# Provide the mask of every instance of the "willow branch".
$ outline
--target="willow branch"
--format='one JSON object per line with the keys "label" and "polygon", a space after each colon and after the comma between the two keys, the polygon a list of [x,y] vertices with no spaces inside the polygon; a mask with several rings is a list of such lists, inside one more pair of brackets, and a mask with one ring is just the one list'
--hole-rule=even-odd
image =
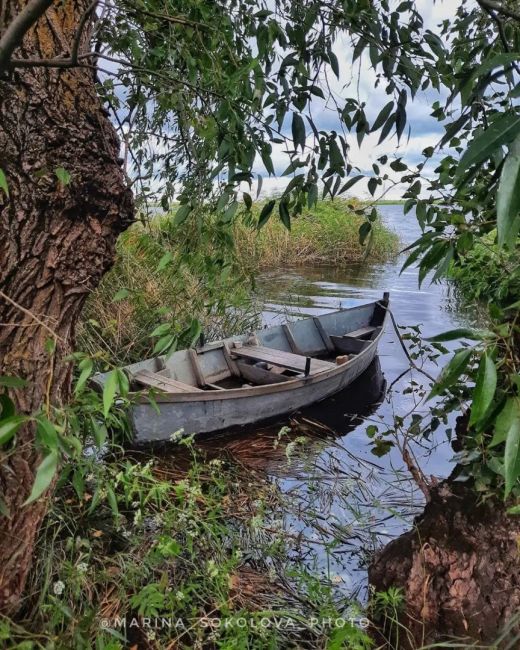
{"label": "willow branch", "polygon": [[54,0],[30,0],[23,9],[11,22],[0,39],[0,74],[6,71],[9,66],[9,62],[13,53],[21,44],[25,35],[28,31],[49,8],[53,4]]}
{"label": "willow branch", "polygon": [[478,4],[485,10],[490,10],[495,11],[500,14],[504,16],[508,17],[520,22],[520,13],[506,6],[501,3],[494,0],[477,0]]}

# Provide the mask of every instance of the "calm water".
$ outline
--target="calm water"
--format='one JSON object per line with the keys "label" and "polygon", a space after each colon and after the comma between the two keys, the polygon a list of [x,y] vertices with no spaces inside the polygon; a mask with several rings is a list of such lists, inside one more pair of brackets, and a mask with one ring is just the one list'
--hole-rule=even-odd
{"label": "calm water", "polygon": [[[271,477],[288,496],[289,510],[276,514],[272,524],[298,540],[297,548],[302,560],[317,565],[342,588],[344,594],[366,595],[366,568],[372,552],[410,526],[412,519],[422,508],[423,496],[411,479],[397,448],[380,458],[372,453],[366,427],[374,423],[382,431],[394,427],[394,415],[403,416],[413,410],[427,412],[409,389],[411,379],[424,384],[425,378],[418,373],[407,374],[393,386],[391,394],[384,394],[384,381],[388,386],[409,367],[393,327],[389,322],[379,348],[379,360],[353,385],[340,394],[294,417],[271,426],[212,439],[203,444],[213,453],[225,452]],[[366,262],[345,269],[327,268],[293,268],[266,274],[258,280],[259,291],[264,300],[263,321],[267,324],[323,313],[377,299],[387,290],[391,292],[391,309],[399,325],[419,325],[426,336],[456,327],[474,324],[476,316],[470,306],[461,304],[453,288],[446,283],[432,285],[426,281],[420,290],[417,285],[417,269],[411,268],[399,275],[405,256],[401,256],[385,264]],[[425,476],[445,477],[450,473],[452,450],[446,441],[445,427],[439,427],[437,439],[426,446],[412,443],[411,448]],[[403,248],[416,239],[419,233],[414,213],[404,214],[401,206],[381,206],[380,211],[385,223],[399,234]],[[436,377],[443,362],[441,357],[438,367],[431,361],[423,367]],[[281,428],[292,442],[289,446],[277,444]]]}

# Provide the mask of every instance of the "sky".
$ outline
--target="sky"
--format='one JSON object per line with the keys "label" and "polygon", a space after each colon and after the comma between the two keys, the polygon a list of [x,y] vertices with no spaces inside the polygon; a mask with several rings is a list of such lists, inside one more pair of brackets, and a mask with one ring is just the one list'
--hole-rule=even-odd
{"label": "sky", "polygon": [[[435,118],[430,116],[432,103],[443,98],[436,90],[417,93],[417,97],[407,105],[408,123],[411,129],[409,141],[404,137],[400,145],[394,137],[377,146],[379,134],[365,136],[360,149],[354,133],[348,139],[350,149],[349,158],[351,163],[367,173],[372,173],[372,164],[378,157],[385,155],[403,157],[404,161],[413,165],[424,159],[420,153],[427,147],[435,145],[442,136],[443,130]],[[357,73],[358,69],[348,76],[348,66],[342,65],[342,62],[351,60],[351,47],[346,38],[342,37],[336,43],[335,52],[340,62],[340,68],[343,72],[339,80],[334,81],[334,91],[339,97],[356,96],[359,88],[359,99],[366,102],[368,116],[374,120],[380,110],[390,99],[384,91],[384,85],[375,88],[375,74],[371,68],[367,53],[362,56],[359,80]],[[416,4],[425,21],[425,27],[435,32],[439,32],[438,25],[444,20],[454,16],[459,3],[455,0],[416,0]],[[318,129],[341,131],[336,111],[323,105],[322,101],[322,106],[313,111],[313,117]],[[268,178],[260,160],[258,160],[253,171],[263,175],[263,196],[282,190],[289,181],[291,177]],[[273,145],[273,158],[276,174],[281,174],[288,164],[288,158],[284,151],[284,145]],[[390,184],[378,193],[386,192],[384,199],[394,199],[401,198],[405,187],[400,184],[393,188]],[[362,198],[368,198],[367,182],[362,180],[352,189],[351,193]],[[394,180],[398,180],[399,175],[394,173]],[[329,83],[334,75],[329,74]]]}

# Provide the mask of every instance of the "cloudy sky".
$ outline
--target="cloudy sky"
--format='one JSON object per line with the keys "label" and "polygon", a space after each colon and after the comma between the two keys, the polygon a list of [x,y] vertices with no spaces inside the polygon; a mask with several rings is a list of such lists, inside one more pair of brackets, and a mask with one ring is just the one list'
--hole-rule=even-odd
{"label": "cloudy sky", "polygon": [[[421,152],[427,147],[436,144],[444,132],[436,120],[430,116],[432,103],[442,98],[435,90],[429,90],[419,94],[413,102],[409,102],[407,107],[408,121],[411,128],[411,138],[407,141],[405,137],[399,146],[395,138],[389,139],[377,147],[378,134],[366,136],[359,149],[354,134],[349,138],[350,150],[350,162],[368,173],[372,172],[372,164],[381,155],[402,156],[409,164],[415,164],[422,160]],[[339,80],[334,80],[334,90],[339,97],[357,96],[358,92],[360,100],[366,102],[369,119],[375,119],[379,111],[390,99],[384,91],[384,85],[375,88],[376,77],[370,66],[368,55],[364,54],[361,61],[361,73],[358,80],[358,67],[349,79],[348,67],[341,63],[351,59],[351,49],[346,38],[342,38],[336,43],[335,50],[344,74]],[[454,0],[416,0],[417,7],[425,19],[425,27],[435,32],[439,31],[437,26],[445,19],[454,16],[459,3]],[[313,116],[318,129],[334,130],[341,131],[336,109],[323,106],[313,110]],[[254,171],[264,176],[263,189],[265,194],[280,190],[285,186],[290,177],[269,179],[259,160]],[[284,151],[284,146],[274,147],[273,156],[276,171],[279,175],[288,166],[288,159]],[[369,196],[365,182],[361,181],[351,191],[361,197]],[[388,190],[384,198],[400,198],[402,194],[402,186],[397,186]]]}

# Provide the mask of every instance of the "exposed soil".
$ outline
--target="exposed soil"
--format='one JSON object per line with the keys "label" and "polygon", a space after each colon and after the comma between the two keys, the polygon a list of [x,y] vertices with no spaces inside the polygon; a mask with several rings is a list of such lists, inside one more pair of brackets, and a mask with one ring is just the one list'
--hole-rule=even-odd
{"label": "exposed soil", "polygon": [[[407,639],[401,627],[399,648],[411,648],[456,637],[487,643],[494,642],[507,622],[520,611],[520,518],[507,515],[503,504],[495,499],[479,504],[477,495],[468,484],[446,481],[433,490],[431,500],[415,523],[414,529],[389,543],[376,558],[369,570],[369,582],[378,591],[384,591],[393,586],[402,588],[405,598],[405,605],[400,621],[409,631]],[[514,632],[520,632],[520,622]]]}

